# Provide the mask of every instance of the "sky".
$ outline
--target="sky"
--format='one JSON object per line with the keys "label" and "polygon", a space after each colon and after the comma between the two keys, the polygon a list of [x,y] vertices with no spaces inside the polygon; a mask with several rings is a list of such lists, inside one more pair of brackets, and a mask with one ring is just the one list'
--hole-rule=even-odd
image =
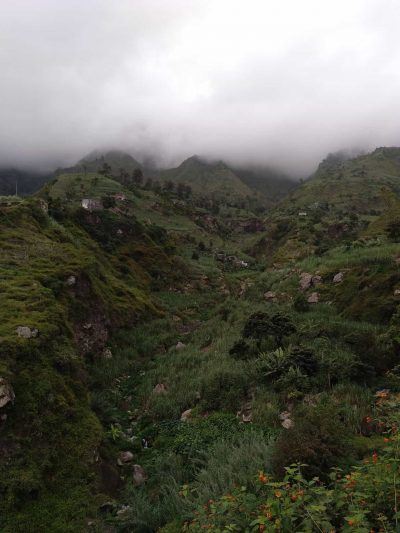
{"label": "sky", "polygon": [[119,148],[139,157],[152,156],[161,166],[172,166],[193,154],[240,164],[273,165],[296,175],[309,174],[327,153],[342,149],[368,150],[378,146],[400,145],[400,2],[395,0],[37,0],[0,0],[0,165],[33,166],[40,168],[69,165],[95,149]]}

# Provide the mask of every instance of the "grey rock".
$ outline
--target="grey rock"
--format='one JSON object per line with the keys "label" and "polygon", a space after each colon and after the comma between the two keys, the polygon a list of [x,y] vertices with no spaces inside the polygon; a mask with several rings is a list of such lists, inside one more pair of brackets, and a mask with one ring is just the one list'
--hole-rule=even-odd
{"label": "grey rock", "polygon": [[135,464],[134,466],[133,464],[133,481],[136,486],[142,485],[147,479],[147,475],[144,469],[139,465]]}
{"label": "grey rock", "polygon": [[308,273],[304,272],[300,274],[300,288],[303,290],[309,289],[312,283],[312,275]]}
{"label": "grey rock", "polygon": [[319,294],[317,292],[313,292],[307,299],[307,302],[311,304],[314,304],[319,302]]}
{"label": "grey rock", "polygon": [[163,394],[167,392],[167,388],[165,384],[161,383],[157,383],[153,390],[154,395],[155,394]]}
{"label": "grey rock", "polygon": [[102,357],[105,359],[112,359],[112,353],[110,349],[109,348],[105,348],[102,353]]}
{"label": "grey rock", "polygon": [[176,344],[175,348],[178,350],[181,350],[185,348],[186,346],[186,344],[185,344],[180,341]]}
{"label": "grey rock", "polygon": [[319,275],[314,275],[312,278],[312,285],[315,286],[322,283],[322,277]]}
{"label": "grey rock", "polygon": [[283,428],[288,429],[290,429],[294,427],[294,423],[292,419],[288,418],[284,420],[283,420],[281,424]]}
{"label": "grey rock", "polygon": [[0,408],[3,407],[9,403],[14,401],[15,397],[15,395],[12,387],[9,382],[5,379],[4,378],[0,378]]}
{"label": "grey rock", "polygon": [[19,326],[15,329],[19,337],[27,339],[34,338],[38,336],[38,329],[34,328],[31,329],[30,327],[26,326]]}
{"label": "grey rock", "polygon": [[125,464],[131,462],[134,458],[134,456],[132,452],[128,451],[123,451],[119,453],[118,460],[118,464]]}
{"label": "grey rock", "polygon": [[272,301],[276,300],[276,293],[272,291],[266,291],[268,292],[264,293],[264,299],[268,301]]}
{"label": "grey rock", "polygon": [[192,409],[188,409],[184,411],[181,416],[181,421],[186,421],[190,418],[191,418]]}
{"label": "grey rock", "polygon": [[76,277],[73,275],[72,275],[68,277],[66,281],[67,286],[74,286],[76,283]]}
{"label": "grey rock", "polygon": [[338,272],[333,278],[333,283],[337,284],[342,282],[343,280],[343,276],[344,276],[342,272]]}

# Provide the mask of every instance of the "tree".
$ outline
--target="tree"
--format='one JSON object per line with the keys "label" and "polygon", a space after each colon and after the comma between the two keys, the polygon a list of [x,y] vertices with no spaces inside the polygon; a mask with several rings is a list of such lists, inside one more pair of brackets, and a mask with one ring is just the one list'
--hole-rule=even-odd
{"label": "tree", "polygon": [[141,186],[143,182],[143,173],[141,169],[139,168],[135,168],[132,174],[132,179],[135,185],[136,184],[137,186]]}
{"label": "tree", "polygon": [[98,173],[107,177],[109,177],[111,176],[111,172],[112,170],[110,165],[106,162],[104,162],[102,166],[98,171]]}
{"label": "tree", "polygon": [[174,188],[175,188],[175,184],[170,180],[169,180],[165,182],[163,187],[165,191],[170,193],[173,192]]}
{"label": "tree", "polygon": [[244,338],[253,338],[260,342],[262,339],[269,337],[273,337],[277,346],[282,348],[283,344],[283,338],[290,335],[296,331],[296,328],[290,319],[290,318],[280,313],[271,316],[262,312],[251,314],[245,325],[242,334]]}

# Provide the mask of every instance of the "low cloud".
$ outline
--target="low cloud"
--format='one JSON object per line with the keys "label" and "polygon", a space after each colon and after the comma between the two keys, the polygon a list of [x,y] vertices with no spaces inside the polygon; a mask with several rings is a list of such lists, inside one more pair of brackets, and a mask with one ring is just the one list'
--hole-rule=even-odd
{"label": "low cloud", "polygon": [[399,6],[396,0],[310,0],[298,1],[238,0],[84,0],[2,0],[0,7],[1,120],[0,125],[0,165],[31,165],[43,168],[70,164],[94,148],[120,148],[143,157],[151,155],[162,165],[171,165],[194,153],[240,163],[273,165],[298,175],[308,174],[326,153],[342,149],[370,149],[376,146],[400,144],[400,61]]}

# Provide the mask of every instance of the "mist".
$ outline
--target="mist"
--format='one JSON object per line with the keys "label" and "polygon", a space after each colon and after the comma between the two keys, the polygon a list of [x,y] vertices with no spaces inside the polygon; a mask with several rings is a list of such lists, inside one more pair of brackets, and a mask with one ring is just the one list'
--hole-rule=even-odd
{"label": "mist", "polygon": [[72,164],[93,149],[122,149],[138,157],[152,157],[160,166],[170,166],[195,153],[205,157],[222,159],[235,164],[270,165],[296,175],[309,174],[327,153],[339,150],[368,150],[380,145],[400,145],[400,32],[400,6],[396,0],[339,0],[322,2],[317,0],[283,0],[276,2],[265,0],[84,0],[2,0],[0,7],[0,53],[1,75],[0,165],[27,166],[44,169]]}

